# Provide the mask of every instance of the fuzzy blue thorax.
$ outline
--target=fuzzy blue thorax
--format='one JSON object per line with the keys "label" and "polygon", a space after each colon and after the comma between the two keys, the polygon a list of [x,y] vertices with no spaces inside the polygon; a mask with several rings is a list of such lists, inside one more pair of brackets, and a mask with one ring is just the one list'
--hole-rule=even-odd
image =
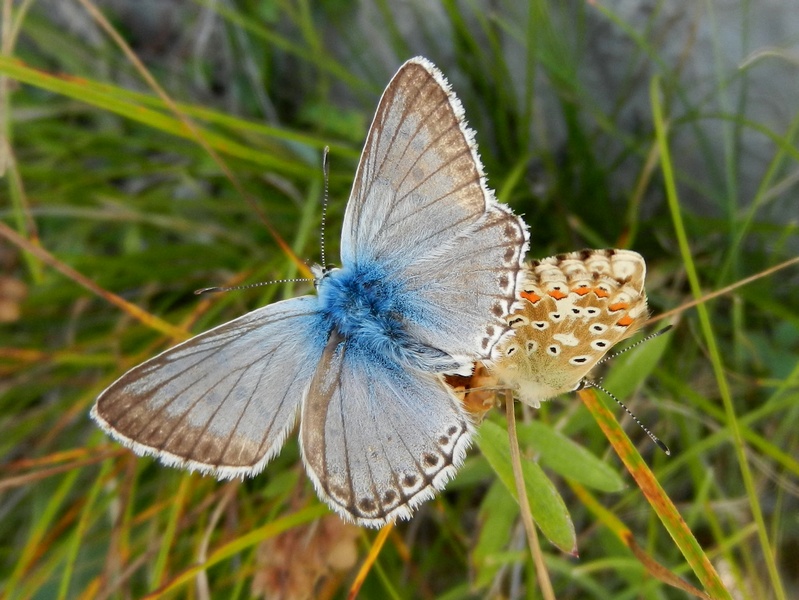
{"label": "fuzzy blue thorax", "polygon": [[408,334],[404,323],[418,320],[422,317],[411,304],[401,284],[391,279],[380,266],[373,264],[362,265],[325,271],[317,281],[318,296],[322,321],[331,331],[336,330],[345,340],[348,354],[361,356],[369,362],[383,366],[408,366],[434,373],[455,371],[462,365],[442,350],[425,345]]}

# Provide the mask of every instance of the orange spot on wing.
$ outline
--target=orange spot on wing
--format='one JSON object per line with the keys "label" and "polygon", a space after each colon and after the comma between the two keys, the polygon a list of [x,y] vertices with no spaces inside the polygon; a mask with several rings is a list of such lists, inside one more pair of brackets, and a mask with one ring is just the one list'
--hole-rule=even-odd
{"label": "orange spot on wing", "polygon": [[552,290],[548,292],[548,295],[556,300],[559,300],[567,297],[567,294],[564,293],[559,290]]}
{"label": "orange spot on wing", "polygon": [[524,298],[534,304],[538,302],[538,301],[542,298],[533,292],[523,291],[520,294],[522,298]]}
{"label": "orange spot on wing", "polygon": [[620,302],[608,306],[608,310],[612,312],[615,312],[620,310],[624,310],[629,308],[629,304],[625,302]]}
{"label": "orange spot on wing", "polygon": [[571,291],[579,295],[579,296],[583,296],[589,293],[592,290],[588,287],[584,286],[580,287],[577,287],[572,289]]}
{"label": "orange spot on wing", "polygon": [[617,325],[624,327],[626,327],[630,325],[634,322],[634,319],[628,315],[627,315],[623,317],[618,321],[617,320]]}
{"label": "orange spot on wing", "polygon": [[597,297],[601,298],[605,298],[609,296],[609,292],[601,288],[598,287],[593,290]]}

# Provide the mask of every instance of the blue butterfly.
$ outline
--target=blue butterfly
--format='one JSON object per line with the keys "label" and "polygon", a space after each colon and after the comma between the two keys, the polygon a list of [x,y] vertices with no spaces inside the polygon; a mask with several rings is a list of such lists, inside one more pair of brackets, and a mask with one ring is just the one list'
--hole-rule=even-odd
{"label": "blue butterfly", "polygon": [[511,312],[521,281],[528,236],[525,223],[497,201],[487,187],[472,132],[465,124],[462,108],[442,74],[425,58],[412,58],[401,67],[383,94],[367,138],[344,219],[341,246],[341,269],[314,268],[316,294],[270,304],[190,339],[127,372],[100,395],[90,414],[105,431],[140,455],[155,455],[161,462],[227,478],[256,475],[278,453],[299,417],[302,459],[319,496],[342,517],[375,528],[411,515],[414,508],[441,490],[460,465],[471,440],[472,422],[443,379],[443,374],[469,374],[474,361],[485,359],[508,326],[503,317]]}

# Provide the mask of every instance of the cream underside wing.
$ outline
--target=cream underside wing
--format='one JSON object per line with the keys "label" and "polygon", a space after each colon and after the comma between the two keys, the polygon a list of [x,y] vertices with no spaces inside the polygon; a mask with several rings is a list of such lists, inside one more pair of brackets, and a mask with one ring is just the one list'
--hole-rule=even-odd
{"label": "cream underside wing", "polygon": [[488,366],[491,373],[503,384],[512,389],[520,400],[535,407],[539,406],[540,402],[575,389],[587,374],[615,344],[633,335],[648,318],[647,301],[644,286],[646,269],[644,259],[637,253],[627,250],[583,250],[535,261],[528,266],[521,292],[522,306],[506,318],[511,331],[494,346]]}
{"label": "cream underside wing", "polygon": [[[256,475],[279,450],[299,417],[302,460],[319,496],[340,515],[359,524],[376,527],[410,515],[417,505],[434,495],[456,472],[470,443],[472,422],[442,378],[441,364],[465,373],[474,361],[487,359],[498,340],[510,329],[504,316],[516,309],[528,236],[525,224],[497,201],[487,187],[471,130],[466,127],[462,109],[441,73],[428,61],[420,57],[404,63],[384,92],[368,135],[345,215],[342,236],[342,267],[317,279],[318,296],[304,296],[263,307],[184,342],[127,372],[99,396],[91,415],[104,430],[139,454],[156,456],[163,463],[226,478]],[[390,307],[379,316],[359,311],[340,299],[352,297],[369,306]]]}

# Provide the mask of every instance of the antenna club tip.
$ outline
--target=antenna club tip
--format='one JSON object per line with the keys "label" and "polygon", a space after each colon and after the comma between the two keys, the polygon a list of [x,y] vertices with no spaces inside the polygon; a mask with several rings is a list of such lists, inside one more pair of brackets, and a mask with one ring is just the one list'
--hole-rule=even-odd
{"label": "antenna club tip", "polygon": [[207,293],[219,291],[221,289],[218,287],[210,287],[206,288],[203,288],[195,290],[194,293],[196,295],[201,295]]}
{"label": "antenna club tip", "polygon": [[671,452],[669,448],[662,441],[658,439],[653,440],[655,441],[655,442],[658,446],[667,456],[671,456]]}

